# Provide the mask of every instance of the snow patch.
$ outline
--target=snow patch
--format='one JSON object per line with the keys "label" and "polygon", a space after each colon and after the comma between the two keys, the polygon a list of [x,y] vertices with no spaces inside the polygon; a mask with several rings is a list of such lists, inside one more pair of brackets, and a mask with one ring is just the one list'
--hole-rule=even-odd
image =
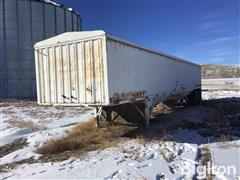
{"label": "snow patch", "polygon": [[[0,160],[0,164],[11,163],[32,157],[37,158],[41,155],[34,153],[36,149],[44,144],[47,140],[51,139],[60,138],[65,136],[67,130],[71,129],[74,125],[80,122],[84,122],[88,120],[93,117],[93,109],[86,108],[80,107],[64,107],[64,108],[44,106],[39,106],[36,104],[31,102],[29,103],[17,103],[10,103],[9,105],[0,107],[1,116],[0,119],[1,124],[0,128],[1,134],[0,142],[0,146],[3,146],[12,143],[21,139],[27,139],[28,145],[1,158]],[[26,127],[19,127],[11,124],[12,120],[20,122],[25,121],[30,121],[40,127],[38,130],[34,131],[30,128]]]}
{"label": "snow patch", "polygon": [[[195,158],[196,154],[192,147],[186,146],[184,144],[171,142],[167,143],[154,143],[140,144],[136,141],[128,141],[118,148],[109,148],[99,152],[91,152],[83,159],[71,158],[65,161],[53,163],[47,163],[25,164],[21,165],[7,173],[3,173],[3,177],[11,176],[14,178],[24,178],[22,179],[31,178],[35,179],[38,178],[59,178],[63,179],[67,178],[84,179],[139,179],[143,178],[150,179],[155,179],[161,177],[169,179],[176,179],[182,176],[179,171],[180,166],[192,166],[195,162],[190,159]],[[175,154],[176,158],[172,162],[168,162],[162,157],[161,152],[162,149],[168,149],[169,152]],[[140,154],[142,161],[137,161],[130,158],[135,150]],[[124,148],[126,152],[122,152]]]}
{"label": "snow patch", "polygon": [[209,146],[212,157],[213,165],[216,166],[223,166],[227,168],[227,167],[234,166],[236,169],[236,174],[233,174],[232,170],[230,174],[216,174],[218,178],[227,179],[237,179],[237,177],[240,177],[240,140],[236,140],[236,141],[225,142],[228,143],[223,146],[222,147],[220,143],[213,143]]}
{"label": "snow patch", "polygon": [[218,99],[225,98],[240,97],[240,91],[202,91],[202,96],[203,100]]}

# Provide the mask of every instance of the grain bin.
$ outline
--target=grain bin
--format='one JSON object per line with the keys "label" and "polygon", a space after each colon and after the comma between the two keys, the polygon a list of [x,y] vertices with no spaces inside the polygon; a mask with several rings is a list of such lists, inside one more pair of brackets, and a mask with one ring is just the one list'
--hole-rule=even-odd
{"label": "grain bin", "polygon": [[33,45],[38,41],[69,31],[80,31],[81,23],[80,16],[76,13],[67,9],[60,5],[48,0],[0,0],[0,98],[17,98],[21,99],[26,98],[36,98],[36,91],[34,55]]}
{"label": "grain bin", "polygon": [[152,107],[158,103],[170,98],[175,98],[191,94],[193,98],[196,102],[200,100],[201,77],[199,65],[164,53],[146,48],[118,38],[110,35],[101,30],[99,31],[91,31],[64,33],[55,37],[45,40],[35,44],[35,53],[38,100],[39,105],[76,105],[88,105],[96,107],[97,112],[103,107],[110,107],[142,101],[146,104],[146,114],[148,118]]}

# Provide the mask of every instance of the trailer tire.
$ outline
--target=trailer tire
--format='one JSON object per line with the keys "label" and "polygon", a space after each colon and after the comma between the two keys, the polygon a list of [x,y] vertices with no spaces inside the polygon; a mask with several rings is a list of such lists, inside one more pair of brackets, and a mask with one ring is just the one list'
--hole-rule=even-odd
{"label": "trailer tire", "polygon": [[187,96],[188,101],[188,105],[192,106],[196,105],[199,105],[200,104],[202,100],[201,93],[201,89],[197,89],[193,91]]}

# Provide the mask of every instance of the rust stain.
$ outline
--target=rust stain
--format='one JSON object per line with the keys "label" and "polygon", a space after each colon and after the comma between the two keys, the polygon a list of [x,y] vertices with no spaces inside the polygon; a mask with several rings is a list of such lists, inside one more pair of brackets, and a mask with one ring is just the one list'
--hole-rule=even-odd
{"label": "rust stain", "polygon": [[93,75],[92,70],[93,72],[92,65],[92,59],[91,54],[92,50],[91,45],[91,41],[88,41],[84,43],[85,45],[85,71],[86,71],[85,73],[86,87],[87,85],[86,90],[86,102],[92,102],[92,88],[89,88],[93,86],[92,82],[92,73]]}
{"label": "rust stain", "polygon": [[113,97],[111,98],[110,99],[111,102],[116,103],[120,102],[121,101],[127,100],[131,100],[135,101],[138,98],[144,97],[145,95],[145,91],[130,91],[132,92],[122,93],[114,93]]}
{"label": "rust stain", "polygon": [[92,87],[87,87],[86,90],[92,94]]}
{"label": "rust stain", "polygon": [[102,54],[101,43],[102,43],[100,39],[98,39],[93,41],[93,45],[94,63],[94,67],[95,89],[96,97],[95,101],[99,101],[98,102],[102,100],[102,94],[103,88],[102,90],[103,83],[103,79],[102,81],[103,75],[102,76],[103,69]]}
{"label": "rust stain", "polygon": [[78,85],[76,84],[77,80],[77,75],[76,60],[76,55],[74,46],[76,45],[72,44],[70,46],[69,44],[70,55],[69,59],[70,63],[70,76],[71,80],[70,78],[71,84],[70,82],[71,86],[71,95],[75,97],[76,96],[77,96],[75,89],[77,88],[74,88]]}
{"label": "rust stain", "polygon": [[85,87],[86,86],[85,83],[86,83],[85,78],[85,55],[84,42],[80,42],[82,43],[77,44],[78,54],[78,62],[79,60],[78,64],[80,69],[79,74],[79,80],[80,88],[79,86],[80,96],[80,101],[86,102],[85,101],[85,96],[86,98],[85,93],[86,95],[85,90],[86,92]]}
{"label": "rust stain", "polygon": [[[56,47],[56,50],[52,49],[49,50],[47,59],[49,60],[47,61],[42,60],[40,66],[42,70],[46,70],[40,75],[39,79],[44,86],[40,86],[41,94],[42,102],[53,101],[57,103],[72,103],[71,99],[76,99],[81,103],[91,102],[94,103],[98,102],[99,103],[104,102],[104,57],[103,59],[104,52],[102,46],[103,41],[100,37],[99,39],[89,40],[72,44],[67,44]],[[139,96],[136,92],[132,92],[132,94],[128,96],[132,98]],[[126,94],[122,94],[119,96],[127,96]],[[70,98],[63,98],[62,94],[63,95]]]}

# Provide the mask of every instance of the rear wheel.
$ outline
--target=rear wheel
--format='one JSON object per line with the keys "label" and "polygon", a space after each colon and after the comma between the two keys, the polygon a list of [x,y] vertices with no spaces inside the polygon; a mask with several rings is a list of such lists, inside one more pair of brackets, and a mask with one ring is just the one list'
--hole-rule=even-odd
{"label": "rear wheel", "polygon": [[201,93],[201,89],[197,89],[193,91],[187,96],[189,106],[190,105],[199,105],[200,104],[202,100]]}

